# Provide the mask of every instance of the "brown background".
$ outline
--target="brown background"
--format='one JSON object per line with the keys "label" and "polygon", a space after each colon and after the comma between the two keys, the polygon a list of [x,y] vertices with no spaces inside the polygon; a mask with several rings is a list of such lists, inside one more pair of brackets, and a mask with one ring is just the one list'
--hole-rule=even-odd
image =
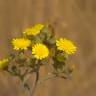
{"label": "brown background", "polygon": [[[71,57],[69,62],[72,63],[76,64],[76,70],[74,73],[72,80],[67,81],[59,79],[60,80],[52,80],[48,81],[42,85],[38,86],[35,96],[96,96],[96,0],[0,0],[0,57],[1,59],[5,57],[11,50],[10,49],[10,42],[9,42],[11,38],[20,36],[21,33],[24,28],[32,26],[33,24],[40,23],[50,23],[54,26],[56,33],[58,37],[64,36],[72,40],[77,44],[78,48],[78,52],[75,56]],[[20,83],[17,78],[12,78],[9,74],[2,72],[0,72],[0,96],[27,96],[27,93],[22,90],[22,89],[19,85]]]}

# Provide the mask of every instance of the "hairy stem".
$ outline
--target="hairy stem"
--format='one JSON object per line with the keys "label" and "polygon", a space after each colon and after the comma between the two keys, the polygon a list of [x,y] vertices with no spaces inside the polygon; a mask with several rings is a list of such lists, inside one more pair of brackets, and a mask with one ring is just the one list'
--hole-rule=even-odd
{"label": "hairy stem", "polygon": [[28,90],[29,94],[29,96],[34,96],[34,93],[38,82],[39,76],[39,72],[38,71],[34,73],[36,74],[35,79],[33,83],[33,87],[32,88],[28,85],[30,84],[27,84],[27,82],[28,78],[22,81],[21,81],[23,85],[23,88],[24,86],[25,90]]}
{"label": "hairy stem", "polygon": [[36,74],[36,77],[34,83],[33,82],[33,87],[31,93],[33,94],[30,96],[34,96],[34,93],[39,79],[39,72],[37,70]]}

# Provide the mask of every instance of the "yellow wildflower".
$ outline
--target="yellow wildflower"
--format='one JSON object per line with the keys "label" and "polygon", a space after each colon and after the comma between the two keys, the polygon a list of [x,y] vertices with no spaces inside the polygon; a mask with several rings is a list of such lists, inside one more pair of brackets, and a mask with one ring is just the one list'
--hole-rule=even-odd
{"label": "yellow wildflower", "polygon": [[49,51],[47,47],[43,44],[37,43],[39,44],[35,44],[32,48],[32,53],[36,59],[41,60],[47,57],[48,57],[49,53]]}
{"label": "yellow wildflower", "polygon": [[12,43],[14,47],[14,50],[25,50],[30,46],[31,42],[30,40],[23,38],[16,38],[18,39],[14,39],[13,38]]}
{"label": "yellow wildflower", "polygon": [[0,69],[3,69],[7,67],[8,65],[9,60],[7,59],[2,59],[4,60],[0,60]]}
{"label": "yellow wildflower", "polygon": [[77,49],[75,45],[74,45],[72,41],[65,39],[61,38],[61,39],[56,41],[56,43],[57,49],[63,51],[67,54],[74,54],[75,53]]}
{"label": "yellow wildflower", "polygon": [[40,24],[36,24],[38,25],[34,25],[32,28],[28,28],[23,32],[25,35],[32,36],[38,35],[44,26],[45,25]]}

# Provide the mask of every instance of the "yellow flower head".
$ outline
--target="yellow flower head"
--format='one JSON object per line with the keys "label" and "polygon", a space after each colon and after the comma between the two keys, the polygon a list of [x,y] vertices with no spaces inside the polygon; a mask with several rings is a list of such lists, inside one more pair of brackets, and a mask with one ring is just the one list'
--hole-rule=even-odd
{"label": "yellow flower head", "polygon": [[65,39],[61,38],[61,39],[56,41],[56,43],[57,49],[62,51],[66,53],[67,54],[74,54],[77,50],[76,46],[74,45],[72,41]]}
{"label": "yellow flower head", "polygon": [[25,35],[32,36],[38,35],[44,26],[45,25],[39,24],[36,25],[31,28],[28,28],[23,32]]}
{"label": "yellow flower head", "polygon": [[2,59],[4,60],[0,60],[0,69],[3,69],[7,67],[8,65],[9,60],[7,59]]}
{"label": "yellow flower head", "polygon": [[47,57],[48,57],[49,53],[49,51],[47,47],[43,44],[37,43],[39,44],[35,44],[32,48],[32,53],[36,59],[41,60]]}
{"label": "yellow flower head", "polygon": [[14,47],[14,50],[25,50],[30,46],[31,42],[30,40],[22,38],[16,38],[18,39],[14,39],[13,38],[12,43]]}

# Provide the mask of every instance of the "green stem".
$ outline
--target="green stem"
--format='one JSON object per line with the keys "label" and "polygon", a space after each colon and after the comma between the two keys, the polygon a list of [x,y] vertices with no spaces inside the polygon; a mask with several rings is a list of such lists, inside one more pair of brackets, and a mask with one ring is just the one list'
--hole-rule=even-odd
{"label": "green stem", "polygon": [[38,84],[41,84],[46,81],[50,79],[52,79],[58,76],[53,75],[55,76],[49,76],[39,81],[38,80]]}
{"label": "green stem", "polygon": [[36,74],[36,78],[33,84],[32,93],[32,95],[30,96],[33,96],[35,92],[35,88],[36,89],[39,78],[39,72],[37,70]]}
{"label": "green stem", "polygon": [[28,79],[24,80],[23,79],[23,84],[24,88],[28,90],[29,94],[29,96],[34,96],[35,91],[39,77],[39,72],[38,71],[34,73],[36,74],[35,79],[33,83],[33,87],[31,89],[27,83],[26,83]]}

